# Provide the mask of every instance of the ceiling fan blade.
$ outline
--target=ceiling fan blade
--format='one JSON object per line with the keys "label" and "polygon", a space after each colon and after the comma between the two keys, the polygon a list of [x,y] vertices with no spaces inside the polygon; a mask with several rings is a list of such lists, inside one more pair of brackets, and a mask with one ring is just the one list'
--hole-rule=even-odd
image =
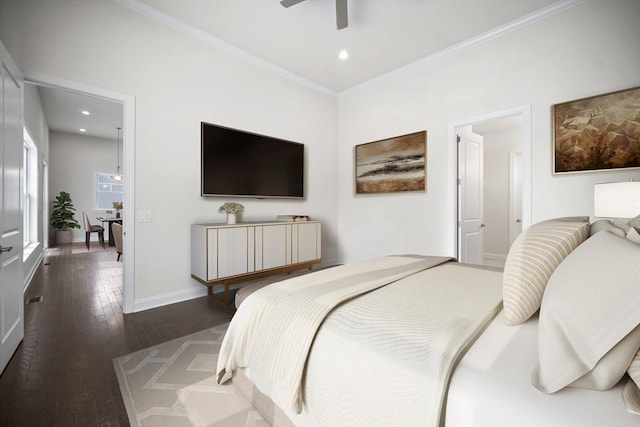
{"label": "ceiling fan blade", "polygon": [[338,30],[348,27],[348,19],[347,0],[336,0],[336,21]]}
{"label": "ceiling fan blade", "polygon": [[283,7],[287,8],[302,2],[303,0],[281,0],[280,3]]}

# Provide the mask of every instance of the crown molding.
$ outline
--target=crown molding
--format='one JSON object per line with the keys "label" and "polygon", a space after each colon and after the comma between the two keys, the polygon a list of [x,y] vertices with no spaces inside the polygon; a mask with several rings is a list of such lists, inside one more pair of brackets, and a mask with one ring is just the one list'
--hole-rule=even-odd
{"label": "crown molding", "polygon": [[510,32],[539,21],[585,2],[587,0],[565,0],[553,4],[530,14],[517,19],[472,38],[422,58],[379,76],[348,89],[340,93],[342,95],[362,88],[374,83],[391,77],[401,73],[409,69],[431,63],[446,57],[463,51],[504,35]]}
{"label": "crown molding", "polygon": [[113,0],[117,3],[147,17],[197,39],[206,44],[221,50],[252,64],[289,80],[295,82],[326,95],[334,97],[351,92],[396,75],[409,69],[427,64],[476,46],[543,19],[585,2],[587,0],[563,0],[548,6],[530,14],[440,51],[422,58],[340,92],[336,92],[274,64],[262,58],[201,30],[138,0]]}

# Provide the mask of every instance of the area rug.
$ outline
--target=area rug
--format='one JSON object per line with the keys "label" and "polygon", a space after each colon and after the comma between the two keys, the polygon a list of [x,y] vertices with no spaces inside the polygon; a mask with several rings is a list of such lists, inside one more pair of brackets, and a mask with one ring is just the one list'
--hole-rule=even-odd
{"label": "area rug", "polygon": [[268,427],[269,425],[233,385],[218,385],[214,379],[218,353],[228,323],[114,359],[114,366],[131,426],[160,427],[167,426]]}

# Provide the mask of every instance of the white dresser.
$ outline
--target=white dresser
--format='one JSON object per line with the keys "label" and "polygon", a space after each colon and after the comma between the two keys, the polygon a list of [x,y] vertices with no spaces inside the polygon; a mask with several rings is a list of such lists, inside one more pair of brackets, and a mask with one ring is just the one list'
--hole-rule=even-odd
{"label": "white dresser", "polygon": [[191,226],[191,277],[208,287],[208,294],[213,296],[213,286],[220,283],[225,287],[223,303],[230,303],[229,288],[230,284],[263,276],[307,268],[321,261],[321,223],[317,221],[304,221],[302,222],[252,222],[229,225],[225,224],[195,224]]}

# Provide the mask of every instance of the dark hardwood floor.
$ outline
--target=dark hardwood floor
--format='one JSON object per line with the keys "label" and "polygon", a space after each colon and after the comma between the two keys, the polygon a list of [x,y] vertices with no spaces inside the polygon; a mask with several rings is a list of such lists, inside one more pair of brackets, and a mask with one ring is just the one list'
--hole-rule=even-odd
{"label": "dark hardwood floor", "polygon": [[25,295],[25,300],[42,295],[42,301],[25,305],[25,328],[24,340],[0,377],[0,426],[125,426],[129,425],[112,362],[113,358],[213,326],[229,321],[234,313],[233,305],[226,307],[206,297],[127,315],[122,315],[122,263],[116,262],[116,253],[112,248],[104,250],[95,242],[89,252],[83,244],[55,247],[48,250]]}

